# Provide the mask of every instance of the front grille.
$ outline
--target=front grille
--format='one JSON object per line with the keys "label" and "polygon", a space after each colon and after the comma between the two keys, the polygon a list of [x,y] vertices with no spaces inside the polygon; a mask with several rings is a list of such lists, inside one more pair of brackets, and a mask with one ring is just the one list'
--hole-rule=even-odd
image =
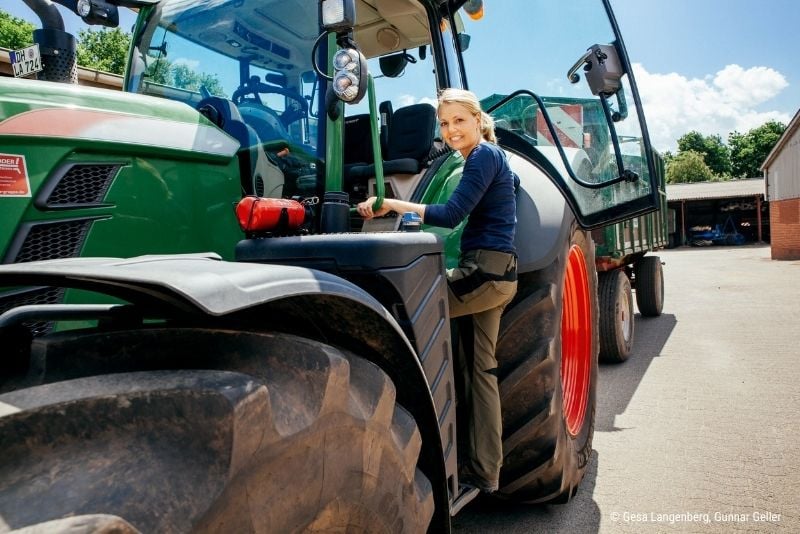
{"label": "front grille", "polygon": [[[44,288],[27,289],[5,294],[0,294],[0,314],[15,307],[26,305],[43,304],[57,304],[62,302],[64,294],[64,288],[56,288],[48,287]],[[52,330],[53,322],[23,322],[23,325],[29,329],[33,335],[37,337],[47,334]]]}
{"label": "front grille", "polygon": [[78,207],[101,204],[112,182],[116,176],[121,166],[117,164],[71,164],[70,166],[60,169],[53,181],[54,185],[51,191],[46,197],[43,203],[45,208],[55,208]]}
{"label": "front grille", "polygon": [[18,263],[52,259],[68,258],[78,256],[93,218],[78,220],[62,221],[51,223],[38,223],[31,226],[24,241],[12,263]]}

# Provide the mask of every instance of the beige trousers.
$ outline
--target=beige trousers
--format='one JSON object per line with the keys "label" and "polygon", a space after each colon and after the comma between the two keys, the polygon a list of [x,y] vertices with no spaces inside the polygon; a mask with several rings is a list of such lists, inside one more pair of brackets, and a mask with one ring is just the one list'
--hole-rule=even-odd
{"label": "beige trousers", "polygon": [[[517,284],[516,280],[487,280],[487,273],[490,278],[510,272],[515,274],[516,260],[513,255],[486,251],[471,251],[462,256],[459,267],[447,271],[450,317],[454,318],[471,315],[471,335],[463,336],[458,356],[458,362],[463,385],[463,400],[466,404],[468,427],[468,438],[467,465],[472,472],[488,482],[494,483],[498,481],[503,458],[502,447],[502,424],[495,352],[502,312],[515,295]],[[463,341],[465,337],[472,338],[471,346]],[[470,289],[462,295],[459,290]]]}

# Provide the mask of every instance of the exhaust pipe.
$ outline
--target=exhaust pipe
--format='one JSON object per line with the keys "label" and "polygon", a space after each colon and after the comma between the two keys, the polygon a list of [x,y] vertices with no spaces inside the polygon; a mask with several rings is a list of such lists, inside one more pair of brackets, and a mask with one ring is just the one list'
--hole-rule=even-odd
{"label": "exhaust pipe", "polygon": [[74,36],[65,31],[63,19],[56,6],[49,0],[24,0],[26,4],[41,20],[42,28],[34,30],[33,35],[34,42],[39,45],[43,69],[36,77],[40,80],[78,84],[77,69],[77,42]]}

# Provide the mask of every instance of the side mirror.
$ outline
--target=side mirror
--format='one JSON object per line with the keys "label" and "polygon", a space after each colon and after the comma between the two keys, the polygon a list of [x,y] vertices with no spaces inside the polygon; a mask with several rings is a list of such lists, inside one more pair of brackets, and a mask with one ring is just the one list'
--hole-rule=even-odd
{"label": "side mirror", "polygon": [[465,52],[468,48],[472,37],[468,34],[462,33],[457,34],[457,41],[460,52]]}
{"label": "side mirror", "polygon": [[581,79],[577,72],[583,65],[583,71],[592,94],[597,95],[601,94],[609,96],[617,93],[621,87],[621,78],[625,74],[615,47],[611,45],[601,45],[595,44],[578,60],[568,72],[567,77],[572,84],[576,83]]}
{"label": "side mirror", "polygon": [[346,32],[351,30],[355,25],[356,13],[354,0],[321,0],[319,5],[320,7],[320,20],[323,28],[328,32]]}

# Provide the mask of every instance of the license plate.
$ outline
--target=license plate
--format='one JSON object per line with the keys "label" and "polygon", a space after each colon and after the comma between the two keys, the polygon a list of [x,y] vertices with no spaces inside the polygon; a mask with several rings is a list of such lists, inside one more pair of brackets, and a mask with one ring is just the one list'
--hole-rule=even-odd
{"label": "license plate", "polygon": [[24,77],[43,70],[38,43],[33,45],[19,50],[9,52],[11,63],[15,77]]}

